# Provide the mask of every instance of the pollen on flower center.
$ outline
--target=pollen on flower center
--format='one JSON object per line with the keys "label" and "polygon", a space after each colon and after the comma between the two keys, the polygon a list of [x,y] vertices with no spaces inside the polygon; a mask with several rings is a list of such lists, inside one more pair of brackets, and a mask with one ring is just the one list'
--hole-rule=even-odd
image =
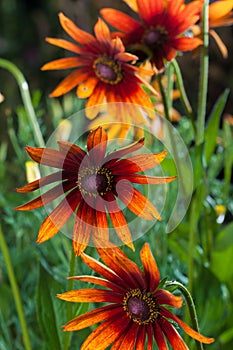
{"label": "pollen on flower center", "polygon": [[155,48],[158,45],[162,44],[166,41],[167,31],[162,27],[159,26],[157,27],[146,32],[146,33],[144,37],[144,42],[147,46],[151,48]]}
{"label": "pollen on flower center", "polygon": [[147,324],[151,322],[154,322],[158,315],[158,306],[151,293],[147,292],[142,292],[142,291],[138,289],[134,289],[127,292],[123,300],[123,308],[126,312],[129,317],[135,322],[141,324]]}
{"label": "pollen on flower center", "polygon": [[110,58],[104,57],[100,57],[94,61],[93,68],[95,72],[95,73],[100,80],[106,83],[113,85],[117,84],[122,80],[123,76],[121,68],[121,65],[117,62]]}
{"label": "pollen on flower center", "polygon": [[78,177],[78,186],[81,192],[86,195],[87,194],[96,197],[98,194],[103,196],[105,194],[112,189],[113,177],[110,170],[107,169],[103,167],[104,168],[89,168],[83,169],[80,173]]}

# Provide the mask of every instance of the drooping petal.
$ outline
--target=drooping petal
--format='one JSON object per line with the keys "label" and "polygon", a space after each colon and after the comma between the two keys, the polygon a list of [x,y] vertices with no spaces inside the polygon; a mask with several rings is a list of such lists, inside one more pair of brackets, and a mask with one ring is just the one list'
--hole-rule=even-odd
{"label": "drooping petal", "polygon": [[53,91],[49,96],[52,97],[58,97],[64,94],[65,94],[71,90],[75,87],[80,83],[86,80],[89,76],[89,72],[85,69],[79,68],[81,69],[76,70],[72,73],[70,74],[64,79],[61,82]]}
{"label": "drooping petal", "polygon": [[66,32],[76,41],[83,45],[88,44],[90,44],[96,41],[96,40],[93,35],[90,34],[80,29],[75,25],[73,21],[72,21],[62,13],[59,13],[59,18],[61,25]]}
{"label": "drooping petal", "polygon": [[152,220],[156,219],[160,221],[162,220],[162,219],[158,211],[150,201],[140,192],[135,188],[134,189],[131,185],[130,186],[128,181],[122,180],[117,184],[116,190],[119,198],[135,215],[140,217],[146,220]]}
{"label": "drooping petal", "polygon": [[103,128],[102,127],[98,127],[98,128],[90,132],[87,139],[87,147],[89,152],[89,156],[91,159],[92,163],[100,165],[102,165],[103,160],[106,152],[107,144],[108,139],[107,134]]}
{"label": "drooping petal", "polygon": [[61,229],[71,216],[79,203],[81,196],[80,192],[76,189],[73,189],[59,204],[49,215],[43,222],[40,228],[38,235],[37,243],[41,243],[51,238],[52,237]]}
{"label": "drooping petal", "polygon": [[176,296],[169,292],[170,291],[164,290],[159,289],[159,290],[156,291],[154,295],[158,304],[160,305],[164,304],[169,305],[174,307],[179,308],[182,306],[182,297],[180,296]]}
{"label": "drooping petal", "polygon": [[160,307],[160,313],[165,317],[171,319],[179,324],[182,329],[191,337],[205,344],[210,344],[214,342],[214,338],[209,338],[202,335],[194,330],[185,323],[171,312],[163,307]]}
{"label": "drooping petal", "polygon": [[180,350],[189,350],[189,349],[179,334],[176,330],[165,318],[161,317],[158,322],[163,332],[171,345],[172,345],[173,349]]}
{"label": "drooping petal", "polygon": [[82,54],[83,49],[79,46],[69,41],[63,39],[53,38],[48,37],[47,36],[46,41],[51,44],[67,50],[73,52],[77,54]]}
{"label": "drooping petal", "polygon": [[108,305],[93,310],[88,312],[83,315],[76,317],[70,321],[64,326],[63,327],[64,331],[77,331],[91,326],[95,324],[103,321],[118,314],[122,311],[122,307],[117,305]]}
{"label": "drooping petal", "polygon": [[166,342],[162,331],[160,327],[159,322],[155,321],[153,325],[154,335],[155,340],[158,346],[158,349],[161,350],[168,350],[168,347]]}
{"label": "drooping petal", "polygon": [[104,19],[110,23],[111,25],[120,30],[127,33],[133,31],[137,30],[141,25],[140,23],[126,14],[118,10],[110,8],[105,8],[100,11],[100,12]]}
{"label": "drooping petal", "polygon": [[121,241],[133,250],[134,250],[134,247],[132,241],[132,237],[126,220],[122,212],[119,208],[113,195],[109,192],[108,197],[106,204],[107,209],[114,228],[117,234]]}
{"label": "drooping petal", "polygon": [[148,243],[145,243],[140,253],[140,257],[142,262],[146,281],[147,281],[147,287],[151,293],[152,292],[158,287],[158,286],[160,279],[160,275],[158,267],[156,262],[151,252],[150,247]]}
{"label": "drooping petal", "polygon": [[130,288],[140,288],[145,289],[146,287],[144,277],[142,272],[137,265],[137,264],[132,261],[124,254],[120,248],[112,246],[112,248],[100,249],[102,248],[97,248],[99,254],[101,258],[105,263],[108,266],[119,276],[125,280]]}
{"label": "drooping petal", "polygon": [[86,282],[93,283],[103,286],[107,288],[109,288],[117,292],[123,292],[124,294],[125,289],[105,279],[99,277],[91,276],[73,276],[67,278],[73,280],[78,280]]}
{"label": "drooping petal", "polygon": [[57,297],[63,300],[71,302],[100,302],[121,303],[122,299],[122,295],[123,294],[112,291],[94,288],[90,289],[86,288],[88,289],[83,289],[73,290],[60,294],[57,295]]}
{"label": "drooping petal", "polygon": [[126,318],[125,313],[121,313],[123,314],[120,314],[116,317],[109,319],[96,328],[86,339],[82,345],[80,350],[88,350],[92,349],[99,350],[104,350],[115,341],[128,326],[130,322],[130,318]]}

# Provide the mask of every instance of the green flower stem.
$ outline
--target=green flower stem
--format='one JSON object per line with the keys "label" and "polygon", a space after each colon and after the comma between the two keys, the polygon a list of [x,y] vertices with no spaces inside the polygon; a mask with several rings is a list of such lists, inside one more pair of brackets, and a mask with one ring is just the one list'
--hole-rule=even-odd
{"label": "green flower stem", "polygon": [[169,114],[170,116],[169,109],[169,97],[167,96],[168,94],[166,96],[165,90],[162,83],[162,76],[160,73],[157,77],[160,91],[162,99],[164,109],[164,113],[165,117],[169,122],[170,120]]}
{"label": "green flower stem", "polygon": [[208,83],[208,79],[209,57],[208,53],[209,39],[209,0],[204,0],[203,10],[202,15],[202,20],[203,46],[201,50],[200,59],[200,72],[199,89],[199,93],[197,113],[196,141],[197,146],[198,145],[204,142],[204,128],[205,124],[206,106],[207,97]]}
{"label": "green flower stem", "polygon": [[7,69],[15,78],[18,84],[25,109],[28,115],[29,119],[37,146],[43,147],[45,145],[37,119],[32,103],[30,94],[28,84],[25,78],[20,70],[11,62],[7,60],[3,59],[0,58],[0,67]]}
{"label": "green flower stem", "polygon": [[[186,302],[188,306],[189,311],[193,329],[197,332],[199,333],[199,329],[197,316],[195,307],[194,302],[192,298],[191,294],[187,288],[179,282],[175,281],[169,281],[165,283],[166,288],[167,287],[176,287],[181,291],[185,298]],[[203,350],[203,345],[199,341],[195,340],[197,350]]]}
{"label": "green flower stem", "polygon": [[[73,276],[75,273],[75,261],[76,263],[75,255],[73,250],[73,248],[71,252],[70,265],[69,272],[69,276]],[[63,350],[68,350],[70,345],[71,340],[72,332],[66,332],[65,335],[64,346]],[[67,306],[66,313],[67,321],[71,320],[73,317],[73,310],[72,303],[69,303],[68,301]],[[68,282],[67,291],[69,291],[73,289],[74,284],[74,280],[69,279]]]}
{"label": "green flower stem", "polygon": [[28,332],[25,318],[21,299],[18,286],[13,268],[11,259],[7,245],[4,236],[1,226],[0,227],[0,245],[6,265],[9,279],[12,290],[15,303],[22,331],[22,335],[24,344],[26,350],[30,350],[32,349]]}
{"label": "green flower stem", "polygon": [[174,69],[177,80],[176,82],[180,93],[180,99],[182,103],[185,110],[185,112],[187,116],[190,120],[194,128],[194,119],[193,115],[192,108],[189,101],[185,90],[182,76],[179,65],[178,64],[176,60],[174,59],[171,63]]}

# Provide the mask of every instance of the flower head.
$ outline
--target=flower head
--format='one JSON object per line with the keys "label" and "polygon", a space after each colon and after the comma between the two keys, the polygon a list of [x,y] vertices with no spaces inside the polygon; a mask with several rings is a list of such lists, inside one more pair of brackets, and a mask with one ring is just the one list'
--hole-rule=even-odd
{"label": "flower head", "polygon": [[86,350],[90,349],[103,350],[112,344],[111,349],[131,349],[144,350],[146,345],[146,337],[147,339],[147,349],[152,349],[154,337],[159,349],[168,349],[167,340],[175,350],[188,349],[186,345],[174,326],[173,322],[177,323],[185,332],[193,338],[199,341],[207,344],[212,343],[215,339],[205,337],[193,330],[185,323],[171,312],[167,307],[181,308],[182,304],[182,297],[173,295],[172,293],[160,287],[160,274],[155,260],[152,254],[148,243],[145,243],[141,251],[140,255],[144,271],[142,272],[134,262],[128,259],[126,255],[117,247],[113,247],[105,249],[98,249],[98,253],[103,261],[107,266],[84,253],[81,256],[84,262],[94,271],[103,276],[103,278],[92,276],[79,276],[71,277],[72,279],[87,282],[94,283],[108,289],[91,288],[86,289],[74,290],[58,295],[60,299],[72,302],[106,302],[108,305],[100,307],[77,317],[67,323],[64,327],[64,331],[77,331],[97,323],[102,322],[87,338],[81,346],[81,350]]}
{"label": "flower head", "polygon": [[[95,36],[92,35],[80,29],[68,18],[60,12],[59,17],[61,25],[66,32],[75,42],[75,43],[66,40],[53,38],[46,38],[47,42],[70,51],[76,54],[72,57],[64,58],[55,60],[43,65],[42,70],[56,70],[74,68],[75,70],[64,79],[50,95],[52,97],[56,97],[64,94],[77,87],[76,93],[79,98],[88,98],[86,109],[87,118],[93,119],[99,111],[98,105],[108,102],[126,102],[141,105],[153,110],[153,106],[149,98],[141,86],[141,79],[135,74],[141,70],[130,63],[137,60],[136,56],[126,52],[121,40],[118,38],[112,39],[109,29],[103,20],[99,19],[94,28]],[[153,72],[147,72],[147,74],[153,74]],[[95,108],[87,108],[95,106]]]}
{"label": "flower head", "polygon": [[75,253],[79,255],[86,247],[92,235],[95,246],[99,239],[109,242],[109,227],[107,213],[118,236],[123,243],[133,248],[132,239],[125,217],[116,200],[117,196],[135,215],[147,220],[161,220],[159,212],[144,195],[131,185],[132,183],[145,184],[163,184],[174,180],[176,176],[166,177],[146,176],[137,173],[153,168],[161,162],[166,155],[166,151],[155,154],[138,154],[122,160],[122,157],[138,150],[143,146],[144,140],[142,139],[126,147],[117,150],[107,155],[106,151],[108,138],[106,132],[100,126],[88,134],[87,143],[88,153],[76,145],[68,142],[58,141],[59,149],[27,147],[25,148],[29,155],[36,163],[60,169],[58,171],[34,181],[16,190],[20,192],[31,192],[48,185],[58,183],[54,187],[27,203],[15,209],[20,210],[30,210],[44,206],[63,195],[65,196],[44,221],[40,228],[37,242],[40,243],[49,239],[59,231],[75,212],[75,221],[72,240]]}
{"label": "flower head", "polygon": [[164,68],[165,62],[170,61],[175,57],[178,51],[184,51],[193,50],[203,42],[198,38],[194,38],[184,34],[199,18],[202,4],[201,1],[193,1],[186,5],[183,0],[172,0],[168,1],[160,0],[137,0],[135,1],[126,1],[138,14],[140,20],[136,20],[125,14],[117,10],[107,8],[100,10],[103,17],[113,26],[121,31],[121,38],[128,49],[133,52],[143,61],[149,58],[152,64],[158,69]]}

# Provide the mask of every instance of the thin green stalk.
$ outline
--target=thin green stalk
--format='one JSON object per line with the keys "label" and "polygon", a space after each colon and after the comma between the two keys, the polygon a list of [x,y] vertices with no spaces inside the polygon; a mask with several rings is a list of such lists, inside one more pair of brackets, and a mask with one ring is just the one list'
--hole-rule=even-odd
{"label": "thin green stalk", "polygon": [[197,115],[196,139],[196,145],[203,143],[204,139],[204,128],[205,124],[206,106],[207,97],[208,83],[208,79],[209,57],[208,53],[209,39],[209,0],[204,0],[203,10],[202,15],[202,21],[203,45],[201,50],[200,59],[200,69],[199,92],[198,102]]}
{"label": "thin green stalk", "polygon": [[[74,252],[72,249],[71,253],[70,264],[69,272],[69,276],[73,276],[75,273],[75,261],[76,261]],[[70,345],[72,332],[66,332],[65,335],[64,346],[63,350],[68,350]],[[71,320],[73,316],[73,310],[72,303],[67,303],[66,316],[67,314],[67,320]],[[67,290],[69,291],[73,289],[74,284],[74,280],[69,279],[68,282]]]}
{"label": "thin green stalk", "polygon": [[[194,302],[192,298],[191,294],[187,288],[183,285],[180,283],[176,281],[171,281],[173,282],[166,282],[165,286],[168,287],[176,287],[181,291],[185,298],[186,302],[188,306],[189,311],[193,329],[197,332],[199,333],[198,319],[197,316],[195,307]],[[195,340],[197,350],[203,350],[203,345],[199,341]]]}
{"label": "thin green stalk", "polygon": [[188,287],[191,292],[192,292],[193,285],[194,267],[194,258],[196,241],[197,227],[197,221],[199,216],[197,214],[197,195],[196,197],[195,193],[192,199],[190,212],[189,229],[189,242],[188,253],[189,251],[188,260]]}
{"label": "thin green stalk", "polygon": [[177,80],[176,79],[177,86],[179,90],[180,94],[180,98],[181,102],[182,103],[185,110],[185,112],[187,116],[190,120],[194,128],[194,119],[193,115],[192,108],[189,101],[185,90],[182,76],[179,65],[178,64],[176,60],[174,59],[171,63],[174,69]]}
{"label": "thin green stalk", "polygon": [[0,245],[6,265],[9,279],[12,290],[13,295],[20,323],[22,331],[22,335],[24,344],[26,350],[30,350],[32,349],[29,336],[26,322],[23,310],[22,302],[21,299],[18,286],[13,268],[11,259],[7,245],[4,236],[1,226],[0,227]]}
{"label": "thin green stalk", "polygon": [[166,119],[169,121],[170,119],[169,115],[170,115],[169,111],[169,107],[168,96],[166,96],[165,90],[162,83],[162,77],[160,73],[157,77],[160,91],[162,99],[164,110],[164,114]]}
{"label": "thin green stalk", "polygon": [[35,140],[37,146],[43,147],[45,145],[37,119],[32,103],[28,84],[25,78],[20,70],[11,62],[7,60],[3,59],[0,58],[0,67],[7,69],[14,77],[16,80],[18,84],[25,109],[28,115],[29,121],[31,125]]}

